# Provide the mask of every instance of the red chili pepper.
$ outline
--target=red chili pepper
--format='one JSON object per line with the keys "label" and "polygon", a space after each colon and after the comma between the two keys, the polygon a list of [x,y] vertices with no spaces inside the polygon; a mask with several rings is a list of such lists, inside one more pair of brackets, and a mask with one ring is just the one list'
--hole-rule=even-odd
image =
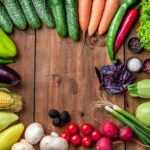
{"label": "red chili pepper", "polygon": [[125,17],[119,30],[115,41],[114,53],[116,54],[117,53],[119,48],[123,42],[126,36],[130,30],[135,21],[137,17],[139,12],[138,13],[138,8],[133,8],[131,9],[130,9]]}

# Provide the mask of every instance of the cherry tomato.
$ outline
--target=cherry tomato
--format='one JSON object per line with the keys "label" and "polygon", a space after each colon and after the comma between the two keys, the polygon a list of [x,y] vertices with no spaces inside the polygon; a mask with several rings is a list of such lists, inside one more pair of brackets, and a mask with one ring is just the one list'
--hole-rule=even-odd
{"label": "cherry tomato", "polygon": [[81,136],[79,134],[76,134],[72,135],[72,136],[70,140],[72,144],[77,146],[78,145],[81,143]]}
{"label": "cherry tomato", "polygon": [[100,131],[98,130],[93,130],[93,132],[91,134],[91,139],[94,141],[98,141],[100,139],[101,135]]}
{"label": "cherry tomato", "polygon": [[86,136],[82,138],[82,145],[85,147],[90,147],[92,144],[92,140],[90,136]]}
{"label": "cherry tomato", "polygon": [[60,136],[67,140],[69,142],[70,140],[70,136],[69,132],[64,132],[60,133]]}
{"label": "cherry tomato", "polygon": [[67,131],[71,134],[73,134],[77,133],[79,129],[78,126],[74,123],[70,123],[67,127]]}
{"label": "cherry tomato", "polygon": [[93,129],[92,125],[88,123],[83,123],[85,124],[82,124],[81,128],[80,128],[82,133],[85,135],[87,135],[91,134]]}

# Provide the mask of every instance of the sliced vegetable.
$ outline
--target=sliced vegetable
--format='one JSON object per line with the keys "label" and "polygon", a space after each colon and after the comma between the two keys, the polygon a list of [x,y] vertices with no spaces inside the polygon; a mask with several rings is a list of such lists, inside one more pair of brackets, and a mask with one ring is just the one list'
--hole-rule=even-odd
{"label": "sliced vegetable", "polygon": [[23,103],[20,95],[15,94],[17,93],[12,92],[7,89],[3,88],[0,88],[0,110],[5,110],[13,112],[18,112],[22,111]]}
{"label": "sliced vegetable", "polygon": [[90,19],[91,11],[92,4],[92,0],[78,0],[78,7],[79,21],[80,27],[83,33],[84,34],[85,34],[88,28],[89,23]]}
{"label": "sliced vegetable", "polygon": [[15,86],[19,84],[21,80],[21,78],[19,74],[15,71],[9,67],[4,65],[0,65],[0,85],[3,86],[7,86],[5,87],[10,86]]}
{"label": "sliced vegetable", "polygon": [[10,33],[12,32],[13,28],[13,24],[8,14],[7,13],[5,8],[3,4],[1,2],[0,4],[0,26],[5,32]]}
{"label": "sliced vegetable", "polygon": [[114,47],[115,54],[116,54],[121,45],[125,39],[127,35],[131,29],[138,16],[139,12],[137,8],[131,8],[126,15],[117,34],[115,42],[115,49]]}
{"label": "sliced vegetable", "polygon": [[10,150],[13,145],[14,144],[19,140],[24,130],[24,125],[20,123],[21,124],[19,124],[12,126],[0,133],[0,149],[3,150]]}
{"label": "sliced vegetable", "polygon": [[32,0],[19,0],[20,5],[27,21],[30,26],[34,29],[36,29],[40,27],[40,21],[38,17],[35,9],[33,5]]}
{"label": "sliced vegetable", "polygon": [[112,21],[108,31],[107,40],[107,44],[108,52],[110,59],[113,63],[116,63],[114,52],[114,47],[116,35],[117,33],[123,18],[124,18],[125,12],[126,14],[127,9],[135,3],[138,1],[136,0],[124,0],[120,7],[119,8],[117,12]]}
{"label": "sliced vegetable", "polygon": [[88,35],[91,36],[95,33],[97,29],[101,19],[103,12],[105,4],[105,0],[93,0],[91,14],[89,25],[88,30]]}
{"label": "sliced vegetable", "polygon": [[67,25],[65,13],[65,8],[64,1],[56,0],[48,0],[49,3],[53,14],[56,26],[57,33],[61,36],[64,37],[67,35]]}
{"label": "sliced vegetable", "polygon": [[150,19],[149,15],[150,5],[150,0],[142,0],[141,7],[142,5],[142,8],[140,18],[140,25],[137,31],[138,31],[138,36],[140,39],[140,41],[145,50],[146,50],[150,51],[150,33],[149,35],[150,31],[150,27],[149,29],[150,25]]}
{"label": "sliced vegetable", "polygon": [[11,124],[19,119],[19,117],[15,114],[7,112],[0,112],[0,132],[5,129]]}
{"label": "sliced vegetable", "polygon": [[52,28],[55,26],[54,20],[49,10],[47,5],[47,1],[45,0],[32,0],[32,2],[40,19],[45,23],[47,27]]}
{"label": "sliced vegetable", "polygon": [[150,118],[149,120],[150,112],[150,102],[146,102],[141,104],[137,107],[136,112],[136,118],[143,124],[149,127],[150,127]]}
{"label": "sliced vegetable", "polygon": [[66,11],[67,23],[68,31],[69,35],[73,41],[75,41],[79,40],[79,35],[80,35],[79,31],[79,27],[78,14],[78,5],[77,0],[65,0],[65,7]]}
{"label": "sliced vegetable", "polygon": [[103,35],[108,29],[112,19],[113,19],[114,16],[119,6],[119,1],[117,0],[106,0],[105,6],[101,21],[100,22],[98,30],[99,35]]}
{"label": "sliced vegetable", "polygon": [[134,83],[128,86],[128,92],[130,96],[135,97],[146,98],[150,98],[150,79],[145,79],[140,81],[139,81],[136,83]]}
{"label": "sliced vegetable", "polygon": [[1,28],[0,29],[0,62],[3,63],[7,63],[12,61],[14,59],[11,59],[17,55],[17,52],[15,44],[13,42]]}
{"label": "sliced vegetable", "polygon": [[23,14],[20,6],[18,0],[1,0],[5,7],[9,15],[13,22],[16,26],[18,29],[22,29],[22,30],[26,28],[27,24],[26,20]]}
{"label": "sliced vegetable", "polygon": [[124,92],[127,88],[127,86],[133,82],[134,78],[133,74],[128,71],[125,65],[126,64],[124,64],[119,61],[114,65],[110,65],[104,66],[101,68],[100,69],[96,68],[96,72],[98,77],[101,84],[101,88],[105,90],[106,92],[111,93],[117,94],[118,93]]}

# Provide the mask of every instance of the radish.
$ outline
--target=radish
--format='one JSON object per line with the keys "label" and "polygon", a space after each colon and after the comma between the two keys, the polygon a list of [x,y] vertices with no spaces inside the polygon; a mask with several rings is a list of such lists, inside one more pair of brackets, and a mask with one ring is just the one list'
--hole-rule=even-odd
{"label": "radish", "polygon": [[102,139],[101,137],[97,143],[97,148],[95,149],[100,150],[113,150],[113,145],[112,141],[108,138],[106,137],[102,137]]}
{"label": "radish", "polygon": [[98,121],[101,126],[102,132],[106,137],[111,138],[116,138],[118,136],[119,130],[115,124],[111,122],[102,122],[98,120],[95,118],[94,119],[95,121],[96,119],[97,123]]}
{"label": "radish", "polygon": [[142,144],[141,142],[134,138],[134,134],[131,128],[127,126],[125,126],[121,128],[119,132],[119,139],[124,142],[127,142],[131,140],[132,141],[144,147],[150,147],[150,146]]}

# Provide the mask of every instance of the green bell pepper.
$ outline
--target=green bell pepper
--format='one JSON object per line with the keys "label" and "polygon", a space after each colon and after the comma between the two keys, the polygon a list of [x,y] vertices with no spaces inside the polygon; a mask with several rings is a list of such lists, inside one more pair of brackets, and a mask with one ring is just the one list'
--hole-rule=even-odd
{"label": "green bell pepper", "polygon": [[18,54],[17,53],[16,47],[14,43],[2,29],[0,27],[0,63],[9,63],[14,62],[13,57],[14,57]]}

